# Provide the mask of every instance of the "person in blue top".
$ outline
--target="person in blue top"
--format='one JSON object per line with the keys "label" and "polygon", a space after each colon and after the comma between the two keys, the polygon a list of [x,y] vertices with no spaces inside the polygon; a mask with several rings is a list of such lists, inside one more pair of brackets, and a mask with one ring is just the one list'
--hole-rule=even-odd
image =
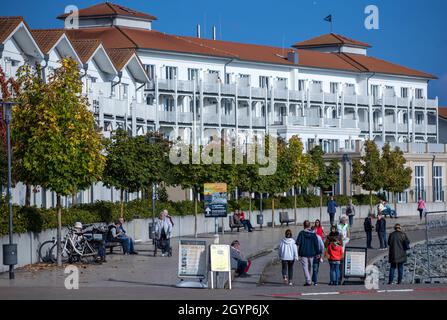
{"label": "person in blue top", "polygon": [[335,217],[337,204],[333,196],[331,196],[327,203],[327,211],[330,217],[330,224],[333,225],[334,223],[334,219]]}

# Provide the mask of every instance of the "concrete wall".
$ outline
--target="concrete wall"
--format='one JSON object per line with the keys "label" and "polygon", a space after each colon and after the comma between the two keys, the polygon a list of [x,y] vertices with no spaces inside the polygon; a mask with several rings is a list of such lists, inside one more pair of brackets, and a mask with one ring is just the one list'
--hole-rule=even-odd
{"label": "concrete wall", "polygon": [[[38,262],[38,249],[40,244],[45,241],[56,237],[56,229],[50,229],[37,233],[30,232],[19,234],[14,234],[13,241],[18,244],[18,267]],[[135,239],[145,241],[149,241],[149,233],[148,226],[152,219],[136,219],[125,224],[125,228],[129,235]],[[194,233],[194,215],[186,216],[173,216],[174,224],[173,237],[191,237]],[[297,223],[301,223],[305,220],[314,221],[320,217],[320,208],[297,208]],[[215,227],[213,218],[206,218],[201,213],[198,217],[198,233],[214,233]],[[420,213],[418,213],[416,204],[397,204],[398,216],[416,216]],[[447,210],[447,204],[443,202],[441,203],[428,203],[426,208],[430,211],[438,211]],[[360,206],[356,208],[356,218],[365,218],[369,210],[369,206]],[[294,209],[280,209],[275,211],[275,225],[279,225],[279,211],[287,211],[290,219],[294,219]],[[260,211],[253,211],[251,214],[246,211],[246,217],[249,218],[254,227],[260,227],[256,222],[256,217]],[[271,210],[263,210],[264,220],[263,227],[266,227],[268,223],[272,221],[272,214]],[[230,230],[227,218],[218,218],[219,227],[224,226],[224,233]],[[329,217],[325,206],[323,207],[322,218],[322,222],[329,222]],[[0,238],[0,246],[9,243],[8,235]],[[0,264],[0,272],[4,272],[8,271],[8,267]],[[0,263],[3,264],[3,253],[0,249]],[[340,207],[335,217],[340,217]],[[66,229],[63,229],[62,235],[66,235]],[[234,231],[236,237],[238,232]]]}

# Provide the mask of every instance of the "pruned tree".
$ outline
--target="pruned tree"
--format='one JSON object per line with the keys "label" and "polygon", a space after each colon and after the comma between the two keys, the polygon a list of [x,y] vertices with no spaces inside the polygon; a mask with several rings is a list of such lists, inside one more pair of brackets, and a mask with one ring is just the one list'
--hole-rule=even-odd
{"label": "pruned tree", "polygon": [[320,222],[322,219],[323,195],[323,190],[329,188],[336,183],[338,178],[339,164],[337,160],[335,159],[330,160],[328,164],[324,157],[324,152],[321,147],[317,145],[309,151],[313,163],[318,169],[318,173],[315,178],[312,182],[312,184],[320,189]]}
{"label": "pruned tree", "polygon": [[370,199],[370,212],[374,211],[373,210],[372,197],[372,191],[378,191],[382,188],[384,180],[384,172],[381,161],[380,153],[374,141],[366,140],[364,145],[364,150],[363,154],[360,159],[354,159],[352,166],[352,180],[354,184],[360,186],[365,190],[369,191]]}

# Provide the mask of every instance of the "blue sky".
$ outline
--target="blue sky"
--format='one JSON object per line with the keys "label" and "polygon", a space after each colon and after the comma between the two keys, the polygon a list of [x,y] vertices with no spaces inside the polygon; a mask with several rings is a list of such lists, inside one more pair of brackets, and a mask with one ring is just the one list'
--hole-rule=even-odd
{"label": "blue sky", "polygon": [[[265,0],[250,1],[246,0],[222,0],[218,1],[204,0],[120,0],[115,2],[157,16],[158,20],[154,22],[153,28],[162,32],[186,35],[195,35],[195,27],[198,22],[202,27],[202,36],[211,37],[211,29],[214,24],[218,28],[216,37],[226,40],[280,46],[289,46],[294,43],[314,36],[329,32],[329,24],[322,19],[331,13],[334,17],[334,32],[369,43],[374,47],[368,51],[371,55],[436,75],[439,79],[430,83],[429,98],[439,97],[441,106],[447,106],[447,20],[445,16],[447,9],[447,0],[283,0],[279,1]],[[62,27],[62,23],[54,18],[59,14],[63,13],[65,6],[72,4],[81,8],[101,2],[100,0],[48,0],[44,1],[28,0],[3,0],[0,10],[0,15],[22,15],[32,28]],[[379,8],[379,30],[368,30],[364,27],[365,7],[372,4]]]}

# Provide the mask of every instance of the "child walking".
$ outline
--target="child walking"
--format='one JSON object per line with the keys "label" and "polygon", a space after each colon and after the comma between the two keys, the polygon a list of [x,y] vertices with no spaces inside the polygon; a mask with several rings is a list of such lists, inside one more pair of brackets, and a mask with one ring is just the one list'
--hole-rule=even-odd
{"label": "child walking", "polygon": [[285,233],[285,238],[282,239],[279,246],[279,257],[281,261],[282,265],[282,273],[283,279],[285,284],[292,285],[293,269],[294,261],[298,259],[298,253],[297,246],[293,238],[292,233],[289,228]]}

